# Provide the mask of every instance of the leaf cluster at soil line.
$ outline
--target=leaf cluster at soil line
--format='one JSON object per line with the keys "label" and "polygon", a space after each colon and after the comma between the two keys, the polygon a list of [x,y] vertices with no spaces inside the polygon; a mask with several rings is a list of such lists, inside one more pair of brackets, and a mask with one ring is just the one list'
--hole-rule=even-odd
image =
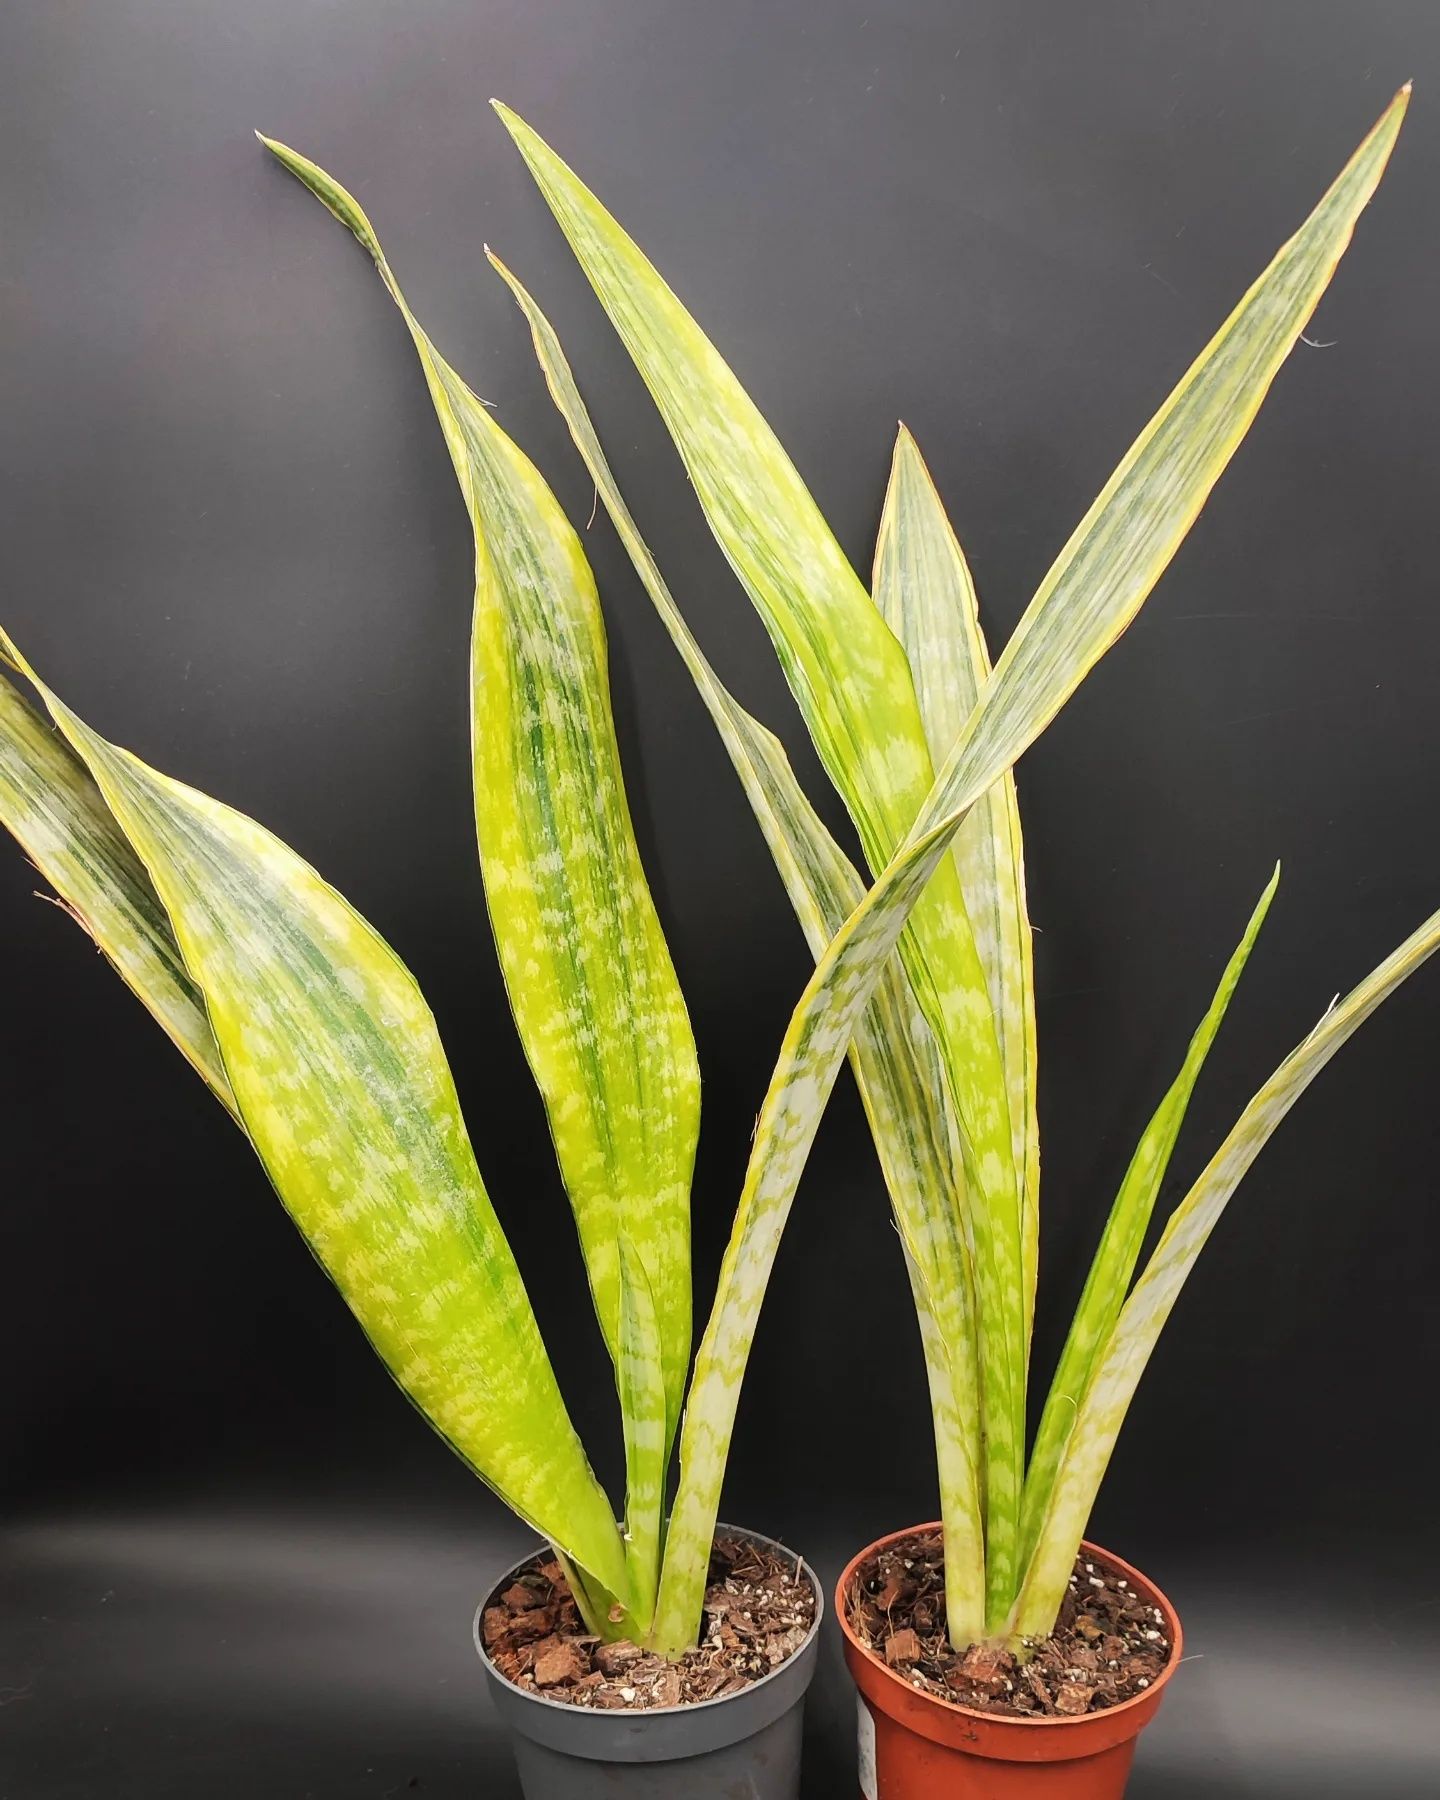
{"label": "leaf cluster at soil line", "polygon": [[560,1564],[540,1554],[484,1607],[481,1622],[482,1641],[497,1670],[515,1685],[573,1705],[606,1709],[643,1709],[691,1704],[736,1693],[782,1664],[804,1644],[815,1618],[815,1593],[809,1577],[774,1550],[747,1540],[719,1535],[712,1546],[700,1643],[673,1662],[628,1640],[605,1642],[587,1634]]}
{"label": "leaf cluster at soil line", "polygon": [[946,1637],[943,1545],[939,1532],[923,1532],[890,1544],[861,1566],[846,1600],[850,1625],[859,1639],[913,1686],[940,1699],[990,1713],[1015,1716],[1078,1716],[1103,1710],[1140,1695],[1160,1678],[1172,1648],[1162,1612],[1101,1560],[1081,1554],[1075,1564],[1053,1634],[1032,1644],[1025,1661],[1006,1651],[978,1645],[957,1653]]}

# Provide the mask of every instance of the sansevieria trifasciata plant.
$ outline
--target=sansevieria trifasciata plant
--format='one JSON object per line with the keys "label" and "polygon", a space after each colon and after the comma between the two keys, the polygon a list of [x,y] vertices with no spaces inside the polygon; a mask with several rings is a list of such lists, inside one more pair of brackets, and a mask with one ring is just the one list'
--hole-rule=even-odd
{"label": "sansevieria trifasciata plant", "polygon": [[[700,1098],[694,1040],[630,826],[610,707],[604,632],[592,576],[577,537],[540,475],[434,347],[412,315],[359,205],[312,164],[271,146],[366,245],[405,317],[475,529],[475,592],[470,675],[476,824],[490,920],[516,1024],[546,1107],[619,1397],[627,1478],[622,1520],[594,1475],[559,1393],[522,1280],[480,1174],[433,1018],[410,973],[362,917],[294,851],[245,815],[151,768],[80,720],[4,632],[0,635],[0,819],[245,1132],[285,1206],[399,1384],[462,1458],[558,1550],[592,1630],[677,1652],[695,1640],[736,1401],[770,1268],[819,1117],[875,984],[907,1032],[914,1010],[890,963],[895,940],[971,801],[1002,773],[1089,666],[1078,655],[979,752],[951,793],[936,792],[934,829],[863,909],[864,888],[845,862],[814,874],[827,913],[815,949],[852,917],[799,1003],[764,1102],[714,1305],[692,1371],[688,1204]],[[802,805],[778,746],[735,709],[733,725],[782,809]],[[900,1087],[888,1097],[899,1131],[910,1107]],[[680,1436],[679,1483],[667,1508],[668,1471]],[[882,1039],[875,1048],[887,1080],[894,1057]]]}
{"label": "sansevieria trifasciata plant", "polygon": [[579,538],[538,472],[423,332],[356,200],[305,157],[264,140],[372,256],[416,350],[475,533],[475,594],[469,683],[476,827],[491,926],[515,1023],[546,1109],[620,1403],[627,1484],[619,1523],[568,1418],[518,1270],[480,1175],[432,1016],[395,952],[294,851],[242,814],[153,770],[82,723],[2,633],[0,652],[52,721],[0,677],[0,818],[250,1138],[278,1194],[398,1382],[462,1458],[558,1550],[592,1630],[676,1653],[695,1640],[738,1394],[771,1266],[824,1104],[848,1054],[860,1084],[909,1264],[931,1385],[946,1526],[950,1624],[955,1640],[1045,1630],[1126,1402],[1176,1292],[1234,1182],[1318,1066],[1440,938],[1434,918],[1312,1034],[1250,1107],[1124,1299],[1183,1109],[1269,893],[1121,1190],[1029,1465],[1024,1415],[1038,1238],[1034,1002],[1013,765],[1134,616],[1208,494],[1323,289],[1394,142],[1402,97],[1160,411],[1066,547],[992,670],[963,559],[913,444],[901,434],[871,593],[855,575],[784,452],[699,329],[615,222],[527,127],[503,115],[671,427],[710,523],[766,624],[826,768],[849,807],[871,874],[862,875],[818,819],[777,740],[729,697],[688,631],[618,492],[553,331],[511,275],[552,393],[739,772],[816,959],[765,1095],[712,1308],[692,1362],[688,1203],[700,1104],[695,1042],[631,829],[611,711],[600,605]]}
{"label": "sansevieria trifasciata plant", "polygon": [[1408,86],[1395,99],[1307,220],[1263,272],[1134,444],[1062,550],[993,669],[966,560],[913,438],[900,428],[868,595],[780,444],[717,351],[641,251],[578,178],[521,119],[498,109],[650,392],[688,471],[708,523],[763,621],[822,762],[846,805],[876,884],[870,889],[807,802],[779,745],[727,695],[692,638],[616,486],[556,335],[529,293],[492,255],[524,311],[548,385],[613,521],[727,746],[818,963],[814,993],[873,935],[898,936],[899,960],[865,983],[850,1052],[892,1202],[918,1312],[933,1409],[944,1526],[949,1633],[955,1644],[1040,1637],[1052,1629],[1096,1492],[1135,1386],[1184,1280],[1237,1182],[1301,1092],[1364,1018],[1440,944],[1436,913],[1320,1022],[1261,1089],[1177,1208],[1136,1280],[1148,1226],[1191,1093],[1274,894],[1279,871],[1269,880],[1174,1080],[1142,1136],[1106,1225],[1032,1444],[1025,1429],[1039,1226],[1034,985],[1020,823],[1010,764],[1134,616],[1191,526],[1320,298],[1386,165],[1408,102]]}

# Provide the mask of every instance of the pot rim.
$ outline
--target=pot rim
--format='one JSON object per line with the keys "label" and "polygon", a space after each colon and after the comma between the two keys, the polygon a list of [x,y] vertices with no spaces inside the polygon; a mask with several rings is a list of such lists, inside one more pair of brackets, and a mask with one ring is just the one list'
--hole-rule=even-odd
{"label": "pot rim", "polygon": [[888,1533],[861,1549],[846,1565],[834,1588],[834,1611],[846,1646],[901,1691],[939,1711],[982,1721],[989,1726],[1054,1729],[1093,1727],[1098,1719],[1119,1719],[1132,1709],[1153,1707],[1183,1658],[1183,1631],[1177,1608],[1149,1576],[1114,1553],[1088,1539],[1081,1540],[1081,1551],[1101,1560],[1128,1579],[1140,1582],[1163,1612],[1170,1630],[1171,1650],[1165,1666],[1148,1689],[1098,1713],[1054,1717],[989,1712],[935,1696],[908,1683],[856,1636],[847,1617],[846,1592],[861,1564],[891,1543],[927,1532],[943,1532],[942,1522],[934,1521]]}
{"label": "pot rim", "polygon": [[[674,1706],[627,1709],[623,1712],[606,1712],[600,1716],[637,1722],[681,1716],[693,1718],[756,1694],[800,1661],[814,1644],[824,1619],[825,1592],[814,1566],[798,1551],[757,1531],[717,1521],[713,1535],[725,1534],[758,1543],[779,1552],[810,1582],[815,1606],[813,1622],[803,1641],[784,1660],[762,1676],[729,1694]],[[519,1686],[500,1671],[484,1646],[481,1628],[484,1610],[507,1582],[520,1574],[541,1549],[553,1548],[546,1539],[510,1566],[492,1582],[476,1608],[472,1626],[472,1638],[486,1673],[520,1699],[569,1718],[594,1713],[595,1709],[578,1706]]]}

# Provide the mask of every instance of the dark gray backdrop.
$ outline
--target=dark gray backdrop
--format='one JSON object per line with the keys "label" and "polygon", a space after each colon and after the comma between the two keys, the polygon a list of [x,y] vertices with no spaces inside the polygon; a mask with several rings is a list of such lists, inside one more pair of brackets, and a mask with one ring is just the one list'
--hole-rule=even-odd
{"label": "dark gray backdrop", "polygon": [[[8,9],[1,30],[3,618],[32,657],[101,730],[276,828],[360,906],[411,963],[438,1012],[487,1179],[525,1267],[577,1419],[611,1470],[612,1405],[543,1123],[503,1006],[472,849],[465,756],[469,531],[402,325],[355,245],[253,142],[256,125],[319,159],[363,198],[422,319],[584,522],[592,497],[481,243],[495,244],[556,319],[640,520],[707,649],[824,795],[766,642],[711,542],[651,408],[485,100],[501,94],[551,138],[658,260],[765,409],[860,567],[867,565],[897,415],[917,432],[969,551],[997,640],[1148,414],[1409,74],[1418,92],[1395,162],[1311,331],[1149,610],[1022,767],[1044,1075],[1044,1281],[1036,1367],[1048,1369],[1105,1205],[1274,858],[1286,862],[1281,895],[1191,1116],[1172,1197],[1288,1045],[1438,901],[1435,561],[1440,401],[1440,16],[1422,3],[660,3],[656,0],[57,1]],[[11,1590],[0,1625],[0,1793],[13,1800],[116,1796],[510,1795],[464,1637],[477,1588],[523,1535],[404,1406],[295,1237],[240,1137],[9,850],[0,862],[6,1182],[1,1327]],[[1266,1152],[1195,1277],[1140,1393],[1094,1531],[1153,1571],[1186,1610],[1196,1654],[1144,1749],[1138,1796],[1422,1795],[1436,1785],[1433,1502],[1435,1027],[1440,978],[1427,971],[1360,1036]],[[879,1179],[847,1078],[827,1119],[779,1261],[744,1400],[726,1509],[835,1565],[842,1551],[934,1510],[922,1374]],[[703,712],[603,519],[587,535],[611,622],[620,728],[642,840],[699,1036],[707,1090],[695,1230],[702,1301],[724,1238],[755,1109],[807,960],[777,880]],[[812,1794],[850,1792],[848,1696],[832,1661],[812,1706]]]}

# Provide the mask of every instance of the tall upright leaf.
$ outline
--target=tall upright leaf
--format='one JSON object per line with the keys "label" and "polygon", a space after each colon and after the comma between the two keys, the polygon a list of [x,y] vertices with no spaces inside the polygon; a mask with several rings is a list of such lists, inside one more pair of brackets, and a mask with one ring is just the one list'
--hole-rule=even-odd
{"label": "tall upright leaf", "polygon": [[[963,1175],[942,1072],[931,1035],[900,970],[890,962],[853,1037],[851,1060],[907,1252],[932,1390],[938,1463],[948,1512],[960,1521],[945,1568],[956,1623],[972,1620],[977,1633],[984,1623],[983,1525],[975,1435],[979,1407],[972,1272],[960,1221]],[[779,740],[733,700],[691,634],[622,497],[554,329],[519,280],[491,252],[490,259],[523,308],[546,383],[642,581],[720,735],[773,856],[812,953],[817,958],[864,896],[864,883],[806,798]]]}
{"label": "tall upright leaf", "polygon": [[[1034,696],[1045,693],[1057,669],[1070,670],[1087,649],[1096,616],[1131,619],[1178,548],[1250,425],[1350,243],[1355,224],[1382,176],[1409,104],[1409,83],[1396,96],[1298,231],[1272,259],[1127,453],[1052,565],[996,666],[995,690],[1004,703],[981,708],[975,735],[981,740],[1005,741],[1012,730],[1012,712],[1030,711]],[[944,811],[944,771],[931,804],[916,823],[924,830],[927,813]],[[1055,692],[1070,692],[1069,682],[1055,683]]]}
{"label": "tall upright leaf", "polygon": [[[827,772],[846,803],[873,871],[881,870],[909,830],[934,777],[928,743],[906,657],[866,593],[785,452],[728,367],[644,255],[566,165],[515,114],[500,106],[500,113],[653,396],[691,477],[707,520],[764,622]],[[1021,1204],[1003,1065],[986,981],[954,869],[946,866],[916,909],[905,942],[906,969],[936,1040],[962,1130],[979,1309],[987,1323],[979,1338],[987,1470],[987,1557],[994,1605],[1006,1604],[1013,1584],[1023,1458],[1026,1348],[1022,1313],[1004,1303],[1008,1292],[1025,1284]]]}
{"label": "tall upright leaf", "polygon": [[1022,1529],[1022,1554],[1027,1560],[1033,1552],[1058,1467],[1091,1381],[1096,1363],[1105,1349],[1131,1283],[1150,1220],[1198,1077],[1225,1015],[1278,886],[1278,865],[1250,918],[1241,941],[1229,961],[1206,1014],[1192,1037],[1182,1067],[1143,1133],[1113,1205],[1084,1286],[1049,1393],[1027,1472]]}
{"label": "tall upright leaf", "polygon": [[[868,1000],[869,956],[896,917],[917,916],[901,944],[908,974],[936,1036],[961,1119],[971,1188],[987,1456],[987,1579],[991,1627],[1008,1617],[1016,1585],[1026,1346],[1023,1233],[1003,1077],[983,973],[954,880],[947,882],[942,856],[964,811],[985,789],[969,790],[976,769],[1002,775],[1134,615],[1191,525],[1323,291],[1388,158],[1409,97],[1403,89],[1298,233],[1277,255],[1129,452],[1052,567],[995,669],[992,682],[920,809],[903,847],[870,894],[880,919],[860,909],[852,937],[831,944],[841,968],[852,954],[867,973],[853,984]],[[660,406],[717,535],[763,615],[828,770],[850,806],[872,864],[889,853],[887,835],[903,830],[928,758],[911,685],[895,675],[893,657],[857,610],[845,563],[797,476],[730,372],[641,253],[559,158],[516,116],[501,108],[505,122]],[[713,1366],[717,1394],[727,1391],[749,1341],[743,1301],[725,1344],[702,1342],[697,1372]],[[807,1086],[812,1028],[796,1022],[778,1087]],[[692,1396],[685,1437],[725,1435],[699,1425]],[[807,995],[824,991],[831,981],[828,952]],[[916,908],[920,893],[939,869],[938,895]],[[859,1021],[832,997],[825,1018]]]}
{"label": "tall upright leaf", "polygon": [[0,823],[9,829],[65,905],[233,1117],[236,1107],[200,994],[186,970],[163,907],[144,868],[106,804],[88,769],[54,728],[46,724],[12,684],[0,676]]}
{"label": "tall upright leaf", "polygon": [[267,147],[349,228],[373,258],[411,333],[475,528],[476,585],[472,664],[472,714],[476,817],[487,900],[515,1021],[546,1105],[606,1340],[618,1361],[622,1338],[621,1237],[642,1270],[653,1303],[671,1436],[677,1427],[690,1350],[689,1191],[698,1129],[699,1077],[689,1020],[641,864],[626,801],[609,697],[605,633],[592,575],[577,537],[542,477],[438,352],[411,314],[369,221],[354,199],[317,165],[266,138]]}
{"label": "tall upright leaf", "polygon": [[[940,767],[954,745],[991,674],[991,661],[980,623],[978,601],[966,559],[913,436],[902,423],[898,432],[877,542],[872,583],[875,602],[907,652],[933,761]],[[1026,1342],[1030,1339],[1038,1262],[1039,1176],[1036,1046],[1032,936],[1026,901],[1021,826],[1013,772],[1007,772],[977,806],[957,834],[954,857],[996,1024],[1009,1105],[1015,1169],[1020,1170]]]}
{"label": "tall upright leaf", "polygon": [[1016,723],[1041,730],[1094,661],[1093,646],[1106,643],[1132,619],[1185,536],[1307,322],[1353,234],[1355,223],[1381,177],[1408,105],[1408,83],[1395,98],[1297,233],[1281,248],[1133,445],[1050,569],[998,662],[982,706],[976,709],[916,823],[917,836],[947,817],[957,774],[969,760],[999,758],[1013,739]]}
{"label": "tall upright leaf", "polygon": [[617,1384],[626,1438],[626,1544],[636,1631],[642,1638],[651,1628],[659,1578],[667,1465],[671,1442],[663,1377],[663,1359],[652,1287],[643,1262],[622,1233],[619,1246],[621,1294],[620,1351],[617,1361]]}
{"label": "tall upright leaf", "polygon": [[246,816],[153,770],[93,732],[37,679],[2,633],[0,643],[33,682],[147,871],[208,1014],[242,1121],[284,1205],[397,1381],[442,1436],[519,1513],[619,1596],[629,1593],[624,1553],[608,1502],[586,1460],[555,1383],[522,1280],[479,1174],[432,1016],[408,971],[368,924],[293,851]]}
{"label": "tall upright leaf", "polygon": [[1254,1096],[1228,1136],[1175,1212],[1125,1306],[1096,1366],[1049,1497],[1036,1548],[1018,1601],[1014,1629],[1026,1635],[1050,1631],[1080,1538],[1134,1391],[1183,1285],[1237,1185],[1295,1102],[1350,1036],[1403,981],[1440,947],[1440,914],[1434,913],[1345,999],[1334,1005]]}
{"label": "tall upright leaf", "polygon": [[[849,1043],[912,911],[951,849],[956,833],[974,804],[1025,748],[1093,665],[1119,634],[1127,618],[1095,614],[1087,637],[1066,662],[1056,661],[1031,706],[1012,690],[1002,661],[925,808],[926,829],[910,838],[829,943],[792,1016],[758,1121],[733,1232],[722,1263],[716,1298],[698,1352],[681,1438],[681,1477],[670,1525],[655,1632],[662,1647],[679,1642],[699,1598],[704,1553],[713,1531],[740,1385],[774,1256],[821,1115]],[[1009,735],[984,730],[990,709],[1001,709]]]}

